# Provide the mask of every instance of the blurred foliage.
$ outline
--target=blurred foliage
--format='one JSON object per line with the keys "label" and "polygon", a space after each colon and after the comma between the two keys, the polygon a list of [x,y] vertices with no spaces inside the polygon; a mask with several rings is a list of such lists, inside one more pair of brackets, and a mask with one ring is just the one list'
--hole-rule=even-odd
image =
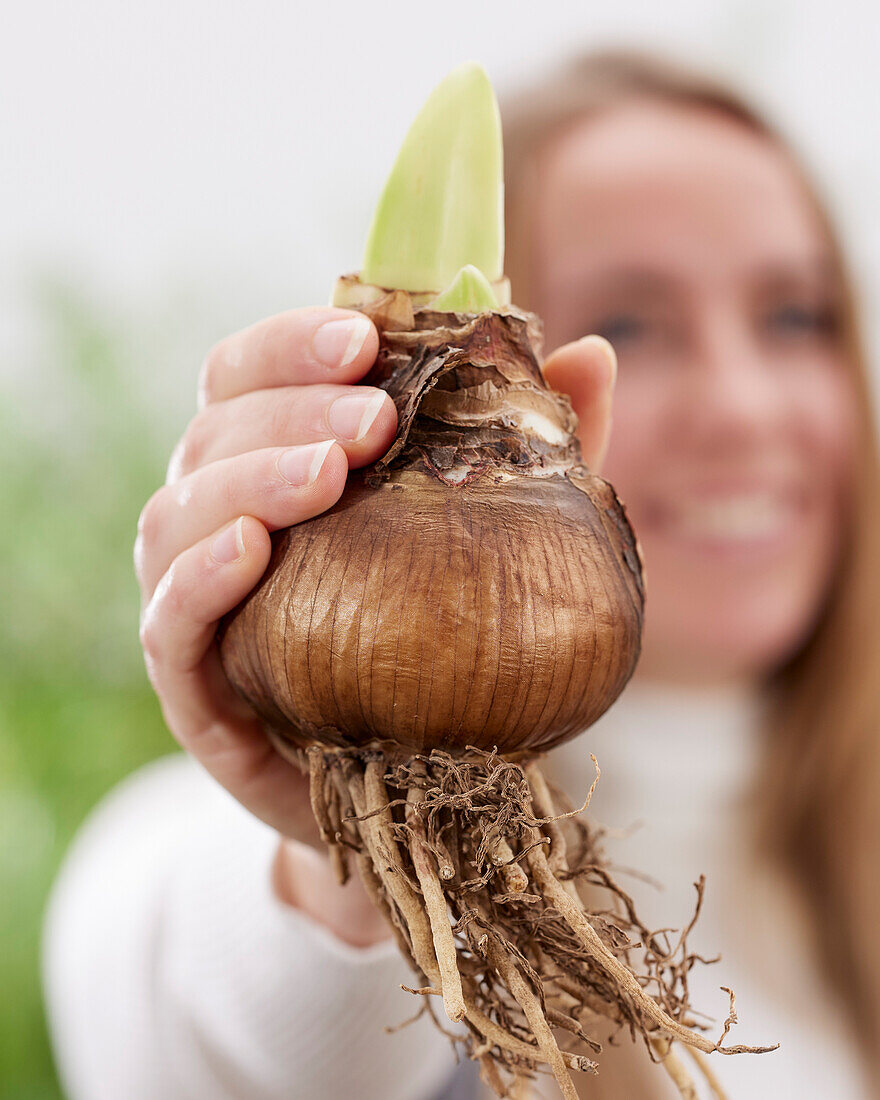
{"label": "blurred foliage", "polygon": [[0,560],[3,564],[3,612],[0,616],[0,990],[0,1100],[57,1100],[62,1096],[54,1075],[40,1002],[39,949],[42,915],[51,882],[70,839],[90,807],[124,774],[173,747],[144,671],[137,639],[138,597],[131,561],[137,518],[144,501],[161,482],[172,441],[181,429],[180,417],[156,415],[144,393],[145,349],[130,329],[98,318],[97,311],[68,287],[50,284],[40,287],[36,313],[45,348],[4,389],[0,406]]}

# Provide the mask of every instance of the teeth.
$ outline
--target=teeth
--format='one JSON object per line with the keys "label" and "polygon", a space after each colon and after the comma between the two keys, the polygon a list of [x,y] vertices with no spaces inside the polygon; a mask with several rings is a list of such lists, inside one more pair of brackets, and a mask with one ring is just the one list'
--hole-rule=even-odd
{"label": "teeth", "polygon": [[790,521],[792,509],[789,503],[771,495],[763,494],[749,494],[723,499],[688,503],[678,509],[676,518],[679,531],[689,537],[741,540],[755,540],[777,534]]}

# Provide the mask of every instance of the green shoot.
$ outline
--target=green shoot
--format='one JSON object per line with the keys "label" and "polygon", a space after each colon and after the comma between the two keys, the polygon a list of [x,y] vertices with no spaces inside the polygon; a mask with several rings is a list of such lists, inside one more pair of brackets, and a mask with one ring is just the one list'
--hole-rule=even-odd
{"label": "green shoot", "polygon": [[465,265],[477,267],[491,283],[503,276],[503,168],[501,126],[497,102],[488,76],[481,66],[469,62],[456,69],[436,87],[410,127],[379,201],[368,236],[360,278],[362,283],[410,291],[437,292],[450,285]]}
{"label": "green shoot", "polygon": [[469,264],[462,267],[449,287],[429,304],[431,308],[439,311],[478,313],[498,309],[499,304],[490,283],[479,269]]}

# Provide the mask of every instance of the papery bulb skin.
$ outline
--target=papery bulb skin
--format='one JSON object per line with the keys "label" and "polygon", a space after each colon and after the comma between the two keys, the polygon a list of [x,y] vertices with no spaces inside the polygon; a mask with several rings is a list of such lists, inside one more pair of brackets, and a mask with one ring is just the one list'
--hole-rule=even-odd
{"label": "papery bulb skin", "polygon": [[414,295],[391,291],[365,308],[380,330],[380,355],[367,381],[385,386],[398,407],[399,435],[377,466],[352,473],[341,500],[328,513],[274,535],[272,559],[260,583],[221,626],[221,656],[228,678],[274,732],[298,745],[389,743],[408,752],[497,748],[505,754],[542,751],[583,731],[612,704],[633,672],[639,651],[643,611],[643,585],[637,543],[613,489],[581,464],[571,405],[544,385],[538,364],[540,332],[536,317],[513,310],[475,315],[442,313],[413,306]]}

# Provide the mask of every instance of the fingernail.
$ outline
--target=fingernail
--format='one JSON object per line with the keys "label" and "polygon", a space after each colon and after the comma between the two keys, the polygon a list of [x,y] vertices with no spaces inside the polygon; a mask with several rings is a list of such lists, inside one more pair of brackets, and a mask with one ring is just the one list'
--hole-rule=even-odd
{"label": "fingernail", "polygon": [[233,562],[241,558],[245,552],[242,530],[244,517],[240,517],[236,522],[222,531],[214,541],[211,547],[211,555],[218,564],[225,564]]}
{"label": "fingernail", "polygon": [[363,393],[346,394],[336,399],[330,406],[327,413],[327,421],[336,438],[357,442],[365,436],[374,422],[385,401],[385,391],[369,390]]}
{"label": "fingernail", "polygon": [[371,322],[365,317],[361,316],[328,322],[323,325],[315,332],[312,342],[313,350],[318,360],[330,369],[338,369],[349,365],[361,350],[371,330]]}
{"label": "fingernail", "polygon": [[329,452],[335,442],[331,439],[317,443],[293,447],[281,453],[277,461],[277,467],[282,477],[292,485],[301,486],[312,484],[317,478]]}

